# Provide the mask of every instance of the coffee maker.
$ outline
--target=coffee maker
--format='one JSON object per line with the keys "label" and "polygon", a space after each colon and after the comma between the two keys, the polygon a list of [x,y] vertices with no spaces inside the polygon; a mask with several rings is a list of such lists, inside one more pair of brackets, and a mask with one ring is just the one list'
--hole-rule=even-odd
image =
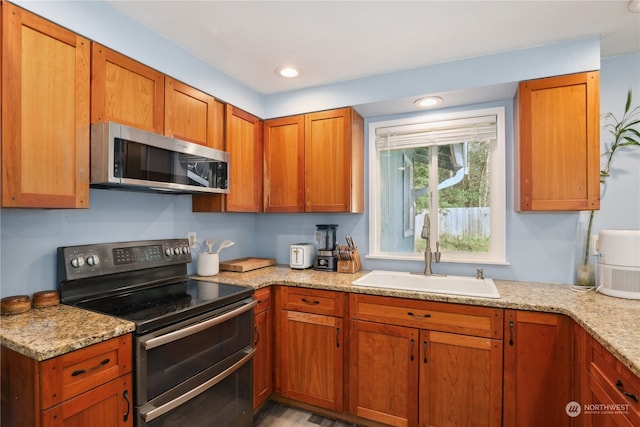
{"label": "coffee maker", "polygon": [[314,267],[315,270],[330,271],[336,271],[337,267],[336,230],[338,226],[337,224],[316,224],[315,241],[317,252],[316,261]]}

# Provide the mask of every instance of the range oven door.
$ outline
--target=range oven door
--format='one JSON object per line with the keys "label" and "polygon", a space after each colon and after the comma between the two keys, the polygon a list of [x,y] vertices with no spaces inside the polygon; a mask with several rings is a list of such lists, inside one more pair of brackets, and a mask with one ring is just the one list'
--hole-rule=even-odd
{"label": "range oven door", "polygon": [[248,348],[244,351],[222,362],[215,368],[220,371],[210,379],[205,375],[198,376],[136,409],[137,427],[208,427],[212,426],[227,427],[253,427],[252,394],[252,358],[255,352],[254,348]]}
{"label": "range oven door", "polygon": [[[224,308],[136,338],[135,403],[139,421],[138,426],[167,426],[180,425],[199,426],[195,418],[215,408],[219,411],[232,400],[234,408],[248,408],[247,413],[251,416],[252,383],[251,376],[253,349],[253,307],[258,303],[250,297]],[[178,419],[189,414],[189,424],[177,424],[163,420]],[[209,403],[195,410],[190,406],[197,405],[202,398]],[[212,423],[208,414],[208,425],[231,426],[237,424],[221,423]],[[214,401],[213,397],[219,400],[222,406]]]}

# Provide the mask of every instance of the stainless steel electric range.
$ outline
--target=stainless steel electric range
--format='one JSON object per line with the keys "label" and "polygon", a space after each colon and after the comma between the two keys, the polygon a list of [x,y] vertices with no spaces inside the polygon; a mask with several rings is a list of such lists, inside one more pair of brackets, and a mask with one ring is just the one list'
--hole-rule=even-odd
{"label": "stainless steel electric range", "polygon": [[158,240],[92,244],[58,248],[58,287],[63,303],[128,320],[136,324],[133,348],[134,362],[134,402],[136,413],[135,426],[163,427],[188,425],[194,427],[214,426],[245,427],[252,426],[252,360],[255,350],[253,346],[253,289],[245,287],[188,279],[187,265],[192,259],[187,239]]}

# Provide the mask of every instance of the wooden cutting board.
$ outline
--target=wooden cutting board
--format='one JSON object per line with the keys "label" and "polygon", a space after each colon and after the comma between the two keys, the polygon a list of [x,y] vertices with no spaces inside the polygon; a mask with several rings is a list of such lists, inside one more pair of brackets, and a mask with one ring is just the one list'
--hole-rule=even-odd
{"label": "wooden cutting board", "polygon": [[247,257],[222,262],[220,262],[219,266],[220,270],[227,271],[244,272],[261,268],[273,265],[276,263],[276,259],[270,258],[266,258]]}

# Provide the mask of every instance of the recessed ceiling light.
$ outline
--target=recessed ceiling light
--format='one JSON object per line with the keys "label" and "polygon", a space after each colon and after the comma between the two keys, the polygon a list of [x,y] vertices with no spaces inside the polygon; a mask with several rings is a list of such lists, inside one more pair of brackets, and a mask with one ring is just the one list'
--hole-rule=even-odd
{"label": "recessed ceiling light", "polygon": [[282,77],[289,78],[293,78],[297,77],[301,74],[300,70],[294,67],[288,66],[282,66],[284,67],[280,67],[275,70],[278,75]]}
{"label": "recessed ceiling light", "polygon": [[426,108],[433,107],[439,105],[444,101],[441,97],[434,96],[430,96],[428,97],[424,97],[419,99],[414,102],[414,105],[421,108]]}

